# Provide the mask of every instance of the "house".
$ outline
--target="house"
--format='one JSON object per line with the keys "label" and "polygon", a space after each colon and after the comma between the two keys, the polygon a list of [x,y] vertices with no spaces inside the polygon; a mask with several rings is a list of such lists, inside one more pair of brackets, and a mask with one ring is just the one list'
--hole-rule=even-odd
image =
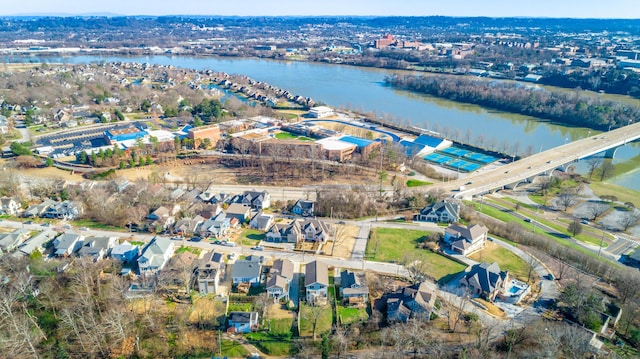
{"label": "house", "polygon": [[357,273],[346,269],[340,273],[340,281],[341,285],[340,290],[340,294],[344,302],[353,305],[358,305],[367,303],[369,294],[369,290],[366,281],[365,274],[362,272]]}
{"label": "house", "polygon": [[314,242],[326,242],[330,237],[330,230],[329,225],[325,222],[320,220],[314,219],[305,219],[300,226],[303,234],[304,234],[304,240]]}
{"label": "house", "polygon": [[430,288],[426,282],[412,285],[408,287],[404,287],[386,296],[387,320],[390,322],[406,322],[410,319],[414,318],[419,319],[429,320],[435,304],[436,298],[436,293]]}
{"label": "house", "polygon": [[42,232],[38,233],[27,240],[18,248],[18,253],[28,256],[34,251],[37,250],[42,253],[44,252],[46,244],[56,237],[57,233],[51,229],[47,229]]}
{"label": "house", "polygon": [[219,239],[226,237],[231,227],[230,218],[224,213],[220,213],[215,217],[204,222],[199,226],[197,231],[201,236],[206,237],[213,237]]}
{"label": "house", "polygon": [[303,240],[303,234],[298,221],[294,220],[290,224],[286,225],[276,223],[271,226],[265,237],[267,242],[284,243],[297,243]]}
{"label": "house", "polygon": [[208,260],[207,264],[214,268],[217,268],[221,273],[219,274],[223,275],[226,269],[226,264],[224,260],[224,254],[215,251],[208,255]]}
{"label": "house", "polygon": [[69,256],[77,251],[83,246],[84,236],[74,233],[65,233],[56,238],[53,243],[54,245],[54,252],[55,256],[60,257],[65,257]]}
{"label": "house", "polygon": [[171,226],[175,220],[173,215],[179,211],[180,206],[176,205],[172,210],[166,207],[162,206],[159,207],[148,215],[147,214],[146,219],[150,221],[150,225],[152,228],[156,227],[160,227],[161,229],[165,229]]}
{"label": "house", "polygon": [[497,294],[504,290],[508,281],[508,271],[501,271],[497,263],[495,262],[491,264],[484,262],[472,266],[466,270],[464,277],[460,281],[460,287],[468,292],[469,294],[481,296],[490,301],[494,300]]}
{"label": "house", "polygon": [[196,268],[194,272],[198,290],[201,295],[212,294],[217,294],[219,289],[220,273],[220,269],[211,263],[205,263],[205,264]]}
{"label": "house", "polygon": [[444,240],[451,245],[451,250],[459,253],[465,256],[469,255],[469,254],[484,248],[487,238],[488,230],[485,226],[477,224],[466,226],[461,226],[454,223],[444,230]]}
{"label": "house", "polygon": [[20,208],[20,205],[15,199],[6,197],[2,197],[1,199],[0,197],[0,212],[3,214],[14,216],[17,214]]}
{"label": "house", "polygon": [[332,116],[334,113],[333,109],[329,107],[325,106],[315,106],[317,107],[312,107],[309,111],[308,116],[312,118],[322,118]]}
{"label": "house", "polygon": [[86,238],[83,245],[78,252],[78,256],[89,256],[93,257],[94,261],[99,261],[107,257],[112,248],[115,246],[116,241],[117,237],[93,237],[89,238]]}
{"label": "house", "polygon": [[250,216],[251,212],[251,208],[242,204],[238,203],[233,203],[229,205],[226,211],[227,216],[231,218],[235,218],[241,223],[246,223]]}
{"label": "house", "polygon": [[228,326],[228,331],[234,333],[248,333],[252,331],[257,329],[258,325],[258,312],[239,312],[235,311],[229,313]]}
{"label": "house", "polygon": [[12,251],[24,242],[28,237],[29,231],[24,229],[18,228],[10,233],[0,234],[0,254]]}
{"label": "house", "polygon": [[22,214],[22,217],[29,218],[38,217],[42,214],[52,205],[56,203],[55,201],[48,199],[43,202],[39,204],[29,206]]}
{"label": "house", "polygon": [[270,205],[270,194],[266,191],[246,191],[241,195],[237,197],[234,201],[236,203],[240,203],[253,209],[258,210],[267,209]]}
{"label": "house", "polygon": [[306,217],[313,217],[314,215],[314,211],[315,203],[314,201],[304,200],[298,200],[294,205],[292,208],[292,213],[298,215]]}
{"label": "house", "polygon": [[277,300],[289,298],[289,285],[291,280],[293,279],[294,267],[292,262],[286,259],[277,259],[273,264],[270,270],[268,279],[266,285],[267,294]]}
{"label": "house", "polygon": [[137,260],[140,273],[143,274],[154,274],[160,271],[167,263],[175,251],[174,243],[169,240],[170,239],[159,237],[154,237],[143,249]]}
{"label": "house", "polygon": [[459,204],[451,202],[447,200],[442,200],[422,209],[417,216],[418,221],[451,223],[459,221],[460,217],[460,208]]}
{"label": "house", "polygon": [[312,261],[314,262],[307,263],[305,267],[305,278],[306,300],[309,305],[324,305],[327,303],[329,282],[328,277],[328,265],[318,261]]}
{"label": "house", "polygon": [[55,202],[50,204],[44,211],[38,215],[43,218],[62,219],[72,220],[77,218],[81,212],[80,208],[76,203],[66,200],[62,202]]}
{"label": "house", "polygon": [[235,286],[242,283],[250,284],[251,286],[255,286],[259,285],[260,281],[260,277],[262,272],[262,267],[260,261],[244,260],[238,260],[233,264],[232,269],[232,281]]}
{"label": "house", "polygon": [[133,245],[127,242],[121,244],[115,245],[110,252],[110,256],[123,262],[130,262],[134,261],[137,257],[139,253],[139,248],[137,245]]}
{"label": "house", "polygon": [[254,229],[265,231],[273,224],[274,220],[274,216],[272,215],[264,214],[260,209],[255,216],[251,219],[250,223],[250,227]]}
{"label": "house", "polygon": [[184,236],[193,235],[201,224],[205,222],[205,218],[199,215],[194,216],[196,217],[190,218],[183,218],[179,220],[174,224],[173,228],[173,232]]}

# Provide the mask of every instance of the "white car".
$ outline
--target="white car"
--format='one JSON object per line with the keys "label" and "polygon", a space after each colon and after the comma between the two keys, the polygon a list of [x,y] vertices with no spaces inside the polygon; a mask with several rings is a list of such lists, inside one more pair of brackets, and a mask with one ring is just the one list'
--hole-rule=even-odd
{"label": "white car", "polygon": [[259,245],[257,246],[251,247],[252,251],[253,250],[261,251],[264,250],[264,247]]}

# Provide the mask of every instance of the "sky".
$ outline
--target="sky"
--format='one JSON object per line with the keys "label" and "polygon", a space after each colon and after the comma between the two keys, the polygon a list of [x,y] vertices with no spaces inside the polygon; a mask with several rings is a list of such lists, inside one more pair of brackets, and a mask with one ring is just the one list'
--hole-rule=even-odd
{"label": "sky", "polygon": [[418,16],[441,15],[445,16],[534,17],[610,18],[640,18],[640,0],[460,0],[292,0],[105,0],[4,0],[0,10],[0,15],[71,15],[94,14],[137,15],[230,15],[253,16],[332,15],[371,15]]}

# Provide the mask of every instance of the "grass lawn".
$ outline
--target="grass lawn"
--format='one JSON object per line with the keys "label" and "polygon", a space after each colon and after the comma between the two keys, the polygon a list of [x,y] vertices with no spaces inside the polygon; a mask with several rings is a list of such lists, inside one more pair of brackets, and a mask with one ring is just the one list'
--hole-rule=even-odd
{"label": "grass lawn", "polygon": [[526,282],[528,273],[528,266],[526,262],[512,252],[491,242],[487,242],[486,246],[483,250],[476,252],[469,256],[469,258],[479,262],[486,262],[490,263],[497,262],[502,270],[508,270],[510,274],[518,279]]}
{"label": "grass lawn", "polygon": [[369,317],[366,308],[348,308],[337,304],[336,308],[337,314],[339,319],[342,324],[350,324],[356,322],[362,322],[366,321]]}
{"label": "grass lawn", "polygon": [[241,244],[245,246],[254,246],[258,244],[261,240],[264,240],[265,236],[265,232],[253,229],[245,229],[241,232],[240,236]]}
{"label": "grass lawn", "polygon": [[420,186],[431,185],[432,183],[430,182],[412,179],[406,181],[407,188],[408,187],[416,187]]}
{"label": "grass lawn", "polygon": [[222,355],[229,357],[239,357],[244,358],[248,357],[250,353],[244,348],[241,344],[234,341],[223,339],[221,342],[221,349]]}
{"label": "grass lawn", "polygon": [[201,252],[201,249],[192,247],[182,246],[176,250],[176,254],[187,252],[193,253],[194,255],[199,256]]}
{"label": "grass lawn", "polygon": [[589,186],[592,190],[597,196],[612,195],[617,197],[618,201],[623,202],[630,202],[637,206],[640,206],[640,192],[616,185],[607,183],[597,182],[593,181]]}
{"label": "grass lawn", "polygon": [[441,280],[449,275],[463,271],[466,266],[441,255],[425,249],[417,249],[416,246],[420,238],[429,234],[430,232],[425,231],[402,229],[380,228],[374,228],[367,246],[367,256],[373,260],[385,262],[401,262],[406,259],[406,255],[410,253],[414,255],[420,260],[427,264],[427,273],[433,278],[437,280]]}
{"label": "grass lawn", "polygon": [[283,140],[288,140],[297,139],[299,136],[292,134],[288,132],[279,132],[274,136],[278,139]]}
{"label": "grass lawn", "polygon": [[230,302],[228,308],[228,312],[238,311],[243,312],[247,312],[252,311],[253,307],[253,303],[244,303]]}
{"label": "grass lawn", "polygon": [[281,318],[277,319],[269,319],[269,329],[271,335],[280,336],[291,336],[292,332],[293,318]]}
{"label": "grass lawn", "polygon": [[106,225],[99,223],[95,222],[91,220],[83,219],[85,220],[78,220],[72,221],[73,225],[79,227],[85,227],[94,229],[98,229],[108,231],[114,231],[123,232],[127,230],[124,228],[113,226]]}
{"label": "grass lawn", "polygon": [[[300,305],[301,314],[300,317],[300,335],[310,337],[313,335],[313,327],[312,323],[313,319],[311,307],[306,304],[302,303]],[[323,333],[331,331],[333,323],[333,311],[330,305],[327,304],[320,313],[318,318],[316,332],[318,338]]]}
{"label": "grass lawn", "polygon": [[290,354],[292,342],[290,337],[285,337],[273,336],[272,334],[263,332],[256,332],[252,333],[249,333],[245,336],[250,343],[254,345],[263,352],[269,355],[276,356],[285,356]]}

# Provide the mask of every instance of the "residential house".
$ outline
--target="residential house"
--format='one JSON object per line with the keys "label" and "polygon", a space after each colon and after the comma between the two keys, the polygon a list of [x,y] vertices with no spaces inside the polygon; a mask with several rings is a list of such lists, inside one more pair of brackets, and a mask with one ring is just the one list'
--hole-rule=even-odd
{"label": "residential house", "polygon": [[89,237],[91,238],[86,238],[83,245],[78,252],[78,256],[91,256],[95,261],[99,261],[107,257],[112,248],[115,246],[116,241],[117,237]]}
{"label": "residential house", "polygon": [[233,203],[229,205],[226,211],[227,216],[231,218],[235,218],[241,223],[246,223],[250,216],[251,212],[251,208],[242,204],[238,203]]}
{"label": "residential house", "polygon": [[254,229],[265,231],[272,225],[274,221],[274,215],[264,214],[260,209],[255,216],[251,219],[250,223],[250,227]]}
{"label": "residential house", "polygon": [[444,230],[444,240],[451,245],[451,250],[459,253],[465,256],[469,255],[469,254],[482,249],[485,245],[487,239],[488,231],[487,227],[477,224],[466,226],[461,226],[454,223]]}
{"label": "residential house", "polygon": [[0,198],[0,213],[13,216],[17,215],[17,214],[20,209],[20,205],[15,199],[7,197],[4,197]]}
{"label": "residential house", "polygon": [[205,218],[199,215],[194,216],[196,217],[190,218],[183,218],[179,220],[174,224],[173,229],[173,233],[180,234],[184,236],[189,236],[195,234],[198,228],[201,224],[205,222]]}
{"label": "residential house", "polygon": [[495,262],[491,264],[484,262],[472,266],[467,269],[465,275],[460,281],[460,287],[472,295],[477,295],[483,297],[492,302],[498,294],[505,289],[508,282],[508,271],[501,271],[499,265]]}
{"label": "residential house", "polygon": [[386,296],[387,318],[388,322],[406,322],[410,319],[414,318],[418,319],[429,320],[435,304],[436,298],[436,293],[430,288],[426,282],[412,285],[408,287],[404,287]]}
{"label": "residential house", "polygon": [[110,256],[123,262],[130,262],[134,261],[137,257],[139,253],[139,248],[137,245],[133,245],[127,242],[121,244],[115,245],[110,252]]}
{"label": "residential house", "polygon": [[83,246],[84,236],[74,233],[65,233],[56,238],[53,243],[54,245],[54,252],[55,256],[62,257],[67,257],[79,250]]}
{"label": "residential house", "polygon": [[316,219],[305,219],[301,225],[301,229],[304,235],[304,240],[314,242],[326,242],[330,237],[331,232],[329,226],[326,222]]}
{"label": "residential house", "polygon": [[369,290],[366,281],[365,275],[362,271],[357,273],[346,269],[340,273],[340,293],[344,303],[352,305],[359,305],[367,303],[369,294]]}
{"label": "residential house", "polygon": [[21,228],[18,228],[10,233],[0,234],[0,254],[12,251],[24,242],[28,237],[29,231]]}
{"label": "residential house", "polygon": [[289,298],[289,289],[290,281],[293,279],[294,267],[293,263],[289,260],[285,259],[275,260],[270,270],[268,279],[266,285],[267,294],[277,300]]}
{"label": "residential house", "polygon": [[460,208],[459,204],[451,202],[447,200],[442,200],[422,209],[417,216],[418,221],[451,223],[459,221],[460,217]]}
{"label": "residential house", "polygon": [[43,218],[62,219],[73,220],[77,218],[81,212],[80,207],[76,203],[71,201],[66,200],[62,202],[55,202],[49,205],[44,211],[38,215]]}
{"label": "residential house", "polygon": [[198,290],[201,295],[212,294],[217,294],[219,289],[220,274],[220,269],[210,263],[205,263],[205,264],[196,268],[194,272]]}
{"label": "residential house", "polygon": [[266,191],[246,191],[241,195],[237,196],[233,201],[235,203],[239,203],[249,207],[256,210],[261,210],[270,207],[270,194]]}
{"label": "residential house", "polygon": [[42,203],[29,206],[22,214],[22,217],[29,218],[39,217],[42,213],[43,213],[52,205],[56,203],[55,201],[48,199],[43,202]]}
{"label": "residential house", "polygon": [[156,228],[167,229],[173,224],[175,220],[174,216],[179,210],[180,206],[177,205],[172,209],[162,206],[159,207],[150,214],[146,216],[146,219],[150,221],[150,226],[152,229]]}
{"label": "residential house", "polygon": [[224,254],[222,253],[217,252],[213,251],[208,257],[208,261],[207,264],[214,268],[220,269],[219,270],[223,276],[226,270],[226,264],[224,260]]}
{"label": "residential house", "polygon": [[268,231],[265,237],[267,242],[284,243],[297,243],[303,240],[303,234],[298,221],[294,220],[289,224],[287,225],[277,223],[272,225]]}
{"label": "residential house", "polygon": [[234,333],[248,333],[258,328],[258,312],[239,312],[235,311],[229,313],[228,326],[228,331]]}
{"label": "residential house", "polygon": [[258,261],[244,259],[246,260],[239,260],[234,263],[232,267],[232,281],[235,286],[242,283],[252,285],[250,286],[255,286],[259,285],[260,281],[260,277],[262,272],[262,264]]}
{"label": "residential house", "polygon": [[160,271],[167,263],[175,251],[174,243],[169,240],[169,239],[161,237],[154,237],[142,250],[141,254],[137,259],[139,270],[141,274],[154,274]]}
{"label": "residential house", "polygon": [[314,215],[315,203],[314,201],[304,200],[299,200],[293,205],[292,209],[292,213],[298,215],[306,217],[313,217]]}
{"label": "residential house", "polygon": [[317,261],[313,261],[305,265],[305,278],[306,300],[308,304],[315,305],[324,305],[327,303],[329,282],[328,277],[328,265],[322,262]]}
{"label": "residential house", "polygon": [[230,219],[223,211],[215,217],[204,222],[199,226],[197,231],[201,236],[206,237],[212,237],[218,239],[225,238],[231,228]]}
{"label": "residential house", "polygon": [[49,242],[56,237],[57,233],[51,229],[47,229],[33,236],[27,240],[18,248],[18,252],[24,255],[29,256],[32,252],[37,250],[42,253],[45,251],[45,245]]}

